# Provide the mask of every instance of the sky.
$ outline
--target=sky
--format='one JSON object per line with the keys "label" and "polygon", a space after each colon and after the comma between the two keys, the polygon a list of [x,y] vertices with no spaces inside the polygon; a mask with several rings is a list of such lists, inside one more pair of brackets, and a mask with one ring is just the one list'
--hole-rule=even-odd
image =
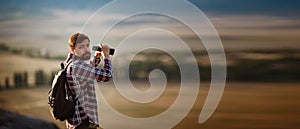
{"label": "sky", "polygon": [[[300,1],[294,0],[190,0],[189,2],[202,11],[207,16],[214,26],[221,38],[225,49],[243,49],[254,48],[258,49],[275,48],[296,48],[300,49]],[[67,45],[68,39],[73,33],[81,31],[86,21],[98,10],[106,6],[110,0],[23,0],[2,0],[0,6],[0,42],[15,47],[21,47],[39,49],[43,48],[47,50],[52,54],[63,54],[69,51]],[[193,33],[187,29],[182,23],[164,16],[158,15],[144,15],[126,19],[116,27],[112,37],[122,37],[124,33],[128,33],[140,28],[152,26],[164,28],[170,28],[175,33],[184,37],[193,37]],[[137,8],[134,4],[138,0],[132,0],[117,8],[113,8],[97,17],[92,22],[88,24],[96,29],[90,32],[105,31],[100,27],[106,25],[117,19],[124,17],[125,10]],[[187,11],[182,9],[182,5],[174,3],[162,2],[162,4],[167,4],[168,8],[175,10],[178,15],[186,15],[193,24],[200,24],[193,21],[196,16],[191,16]],[[141,45],[143,39],[153,39],[162,40],[156,36],[162,37],[167,35],[150,31],[139,39]],[[108,42],[110,46],[117,47],[113,40]],[[147,4],[138,4],[140,8],[146,8]],[[153,8],[155,11],[159,6]]]}

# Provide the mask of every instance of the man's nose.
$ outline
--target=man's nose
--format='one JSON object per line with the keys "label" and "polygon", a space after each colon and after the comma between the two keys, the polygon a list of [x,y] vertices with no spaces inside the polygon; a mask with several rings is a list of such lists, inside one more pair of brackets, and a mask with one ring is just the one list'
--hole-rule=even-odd
{"label": "man's nose", "polygon": [[86,47],[85,50],[85,52],[91,52],[91,51],[90,47]]}

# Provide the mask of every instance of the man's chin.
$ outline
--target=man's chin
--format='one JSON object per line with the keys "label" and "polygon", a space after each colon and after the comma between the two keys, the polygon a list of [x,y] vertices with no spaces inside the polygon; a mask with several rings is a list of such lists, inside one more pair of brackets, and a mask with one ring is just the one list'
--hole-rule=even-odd
{"label": "man's chin", "polygon": [[80,59],[84,60],[89,60],[90,58],[90,54],[89,56],[85,56]]}

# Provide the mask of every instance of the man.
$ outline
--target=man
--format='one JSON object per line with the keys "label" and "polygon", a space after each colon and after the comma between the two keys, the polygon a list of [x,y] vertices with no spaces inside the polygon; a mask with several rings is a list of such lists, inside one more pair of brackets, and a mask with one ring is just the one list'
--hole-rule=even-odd
{"label": "man", "polygon": [[[95,129],[99,127],[96,96],[94,84],[94,80],[97,80],[99,82],[106,82],[112,79],[112,67],[109,55],[109,47],[106,45],[100,45],[102,51],[102,55],[100,52],[96,52],[94,59],[90,63],[86,63],[90,58],[91,55],[90,42],[89,38],[85,34],[77,33],[71,36],[69,41],[70,51],[69,55],[65,62],[66,65],[70,60],[71,62],[67,70],[67,79],[69,86],[70,91],[68,91],[68,96],[72,99],[76,101],[75,111],[73,117],[68,119],[66,123],[68,129]],[[104,58],[104,65],[102,69],[97,68],[100,62],[100,58],[103,54]]]}

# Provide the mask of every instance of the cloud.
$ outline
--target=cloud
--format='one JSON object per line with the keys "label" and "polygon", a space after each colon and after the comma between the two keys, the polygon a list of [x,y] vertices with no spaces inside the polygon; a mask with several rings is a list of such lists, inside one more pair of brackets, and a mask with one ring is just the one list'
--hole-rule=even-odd
{"label": "cloud", "polygon": [[298,42],[300,41],[300,37],[298,35],[300,32],[300,20],[296,19],[287,19],[280,17],[271,16],[257,15],[231,15],[227,16],[222,16],[211,18],[212,21],[215,25],[221,36],[233,39],[243,40],[241,39],[250,40],[259,40],[262,42],[267,41],[273,39],[273,41],[280,42]]}
{"label": "cloud", "polygon": [[[49,7],[38,10],[41,11],[32,14],[20,11],[13,11],[8,19],[0,20],[0,41],[17,46],[33,47],[40,48],[46,48],[55,53],[61,53],[69,50],[66,44],[70,35],[81,30],[87,19],[94,13],[95,9],[93,11],[84,9],[83,10],[71,9],[60,9]],[[220,35],[225,42],[272,42],[276,42],[277,44],[290,42],[295,43],[300,41],[300,37],[298,35],[300,32],[300,19],[289,18],[278,16],[259,14],[231,14],[225,13],[221,15],[208,15],[210,19],[215,26]],[[167,29],[183,37],[191,37],[195,36],[184,24],[174,19],[160,15],[141,15],[126,19],[119,24],[112,32],[114,37],[121,37],[125,34],[132,31],[147,27],[153,27]],[[106,25],[120,18],[123,18],[122,9],[118,9],[113,12],[108,12],[97,16],[88,22],[88,25],[92,27],[92,29],[88,35],[96,34],[100,31],[105,31],[102,26]],[[157,33],[149,33],[142,38],[156,38],[162,36]],[[201,26],[202,25],[194,21],[195,16],[186,15],[193,24]],[[182,14],[185,12],[178,10]]]}
{"label": "cloud", "polygon": [[[57,46],[64,43],[68,40],[68,36],[75,32],[79,31],[81,27],[87,18],[91,13],[83,11],[63,10],[54,10],[46,9],[45,12],[48,17],[34,17],[33,19],[31,15],[27,15],[27,17],[22,16],[22,18],[14,18],[9,20],[1,21],[0,24],[1,31],[0,32],[0,40],[11,45],[24,47],[43,48],[50,48],[53,46]],[[52,48],[52,50],[57,50],[55,49]]]}
{"label": "cloud", "polygon": [[295,19],[300,19],[299,15],[300,11],[299,9],[300,3],[300,1],[294,0],[275,0],[277,1],[271,0],[211,0],[207,1],[203,0],[188,0],[191,2],[206,13],[210,15],[262,15],[273,16],[286,18]]}

